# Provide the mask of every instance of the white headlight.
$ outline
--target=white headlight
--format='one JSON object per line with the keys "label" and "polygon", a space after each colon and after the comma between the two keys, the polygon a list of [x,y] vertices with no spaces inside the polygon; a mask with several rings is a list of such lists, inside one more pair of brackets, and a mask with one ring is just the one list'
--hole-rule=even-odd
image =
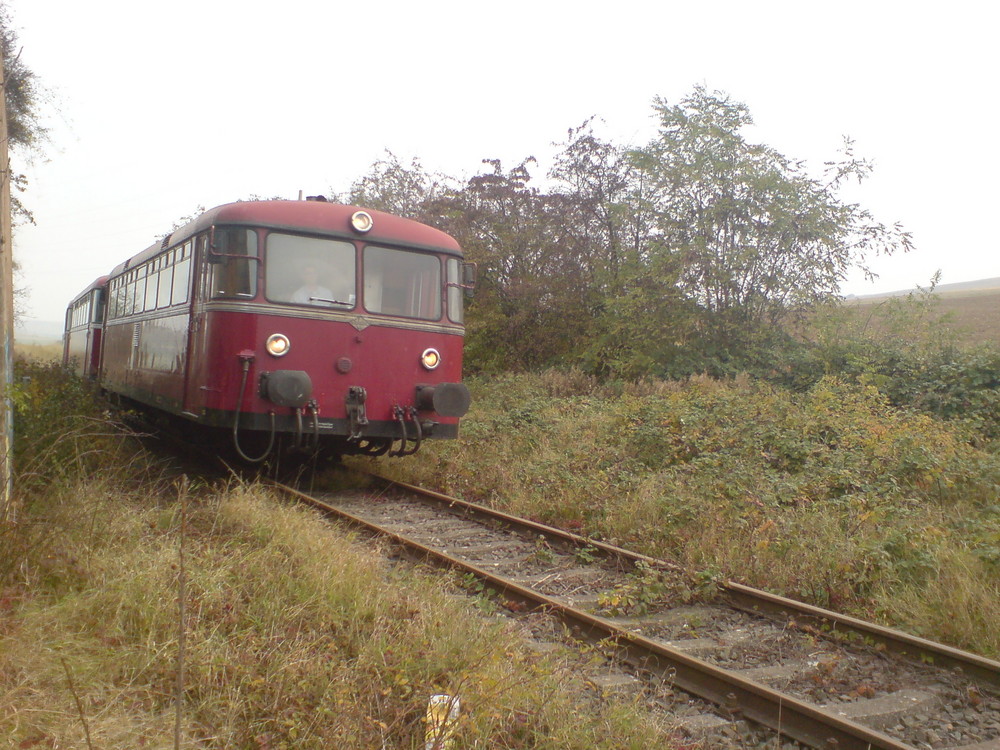
{"label": "white headlight", "polygon": [[353,229],[360,233],[366,233],[372,229],[373,225],[373,219],[371,215],[364,211],[356,211],[351,217],[350,222]]}
{"label": "white headlight", "polygon": [[290,341],[284,334],[276,333],[267,338],[265,346],[269,354],[276,357],[284,356],[290,349]]}
{"label": "white headlight", "polygon": [[437,368],[440,363],[440,354],[435,348],[428,348],[421,354],[421,364],[428,370],[433,370]]}

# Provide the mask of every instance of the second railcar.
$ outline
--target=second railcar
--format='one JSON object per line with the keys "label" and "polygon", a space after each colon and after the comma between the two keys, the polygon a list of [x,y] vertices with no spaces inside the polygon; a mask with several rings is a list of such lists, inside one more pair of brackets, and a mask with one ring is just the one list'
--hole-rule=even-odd
{"label": "second railcar", "polygon": [[91,379],[98,378],[102,346],[105,294],[107,277],[101,277],[89,286],[71,302],[66,311],[63,345],[63,363],[73,368],[79,375]]}

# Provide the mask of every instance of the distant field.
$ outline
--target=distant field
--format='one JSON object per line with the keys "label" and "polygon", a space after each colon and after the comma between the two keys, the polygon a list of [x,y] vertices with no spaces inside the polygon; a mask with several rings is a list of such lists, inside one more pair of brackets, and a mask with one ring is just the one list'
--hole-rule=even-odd
{"label": "distant field", "polygon": [[[935,295],[937,299],[936,308],[938,315],[948,315],[946,326],[955,333],[957,343],[970,344],[991,344],[1000,346],[1000,286],[990,288],[962,289],[937,291]],[[890,295],[849,300],[847,304],[853,304],[861,308],[876,308],[890,299]],[[873,319],[877,320],[878,314],[876,309]]]}
{"label": "distant field", "polygon": [[30,343],[19,343],[15,336],[14,351],[15,357],[29,361],[42,362],[48,362],[57,361],[62,358],[63,348],[61,343],[40,344]]}

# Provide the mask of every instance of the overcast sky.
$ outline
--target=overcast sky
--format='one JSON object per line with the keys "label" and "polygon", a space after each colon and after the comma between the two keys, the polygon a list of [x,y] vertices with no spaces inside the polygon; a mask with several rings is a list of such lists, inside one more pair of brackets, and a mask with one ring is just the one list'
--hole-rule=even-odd
{"label": "overcast sky", "polygon": [[850,194],[885,223],[900,222],[915,235],[916,251],[875,263],[880,278],[874,285],[853,277],[843,291],[861,294],[925,285],[938,268],[945,283],[1000,276],[1000,255],[994,222],[1000,191],[998,4],[985,2],[920,3],[908,2],[632,2],[392,2],[173,0],[158,3],[112,0],[7,0],[23,48],[22,58],[55,97],[47,157],[25,168],[32,184],[23,199],[35,214],[36,226],[17,228],[14,245],[30,295],[26,318],[61,321],[67,301],[94,279],[169,231],[175,221],[197,209],[255,195],[288,197],[345,190],[388,148],[405,161],[417,156],[426,168],[459,177],[476,173],[483,158],[501,158],[508,167],[533,154],[545,171],[556,142],[590,115],[602,117],[604,135],[621,144],[643,145],[656,132],[650,104],[656,95],[675,103],[700,83],[748,104],[757,125],[748,135],[820,170],[823,162],[835,157],[845,135],[855,139],[857,153],[875,161],[875,176]]}

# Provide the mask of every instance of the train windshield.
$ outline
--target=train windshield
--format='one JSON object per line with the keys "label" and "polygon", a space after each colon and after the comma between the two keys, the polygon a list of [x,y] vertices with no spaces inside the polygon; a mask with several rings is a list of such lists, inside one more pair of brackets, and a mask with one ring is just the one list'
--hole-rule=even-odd
{"label": "train windshield", "polygon": [[441,316],[441,263],[437,256],[370,245],[364,248],[364,305],[367,312],[429,320],[438,320]]}
{"label": "train windshield", "polygon": [[355,247],[349,242],[308,237],[272,232],[267,236],[265,278],[267,299],[272,302],[342,309],[353,308],[356,300]]}

